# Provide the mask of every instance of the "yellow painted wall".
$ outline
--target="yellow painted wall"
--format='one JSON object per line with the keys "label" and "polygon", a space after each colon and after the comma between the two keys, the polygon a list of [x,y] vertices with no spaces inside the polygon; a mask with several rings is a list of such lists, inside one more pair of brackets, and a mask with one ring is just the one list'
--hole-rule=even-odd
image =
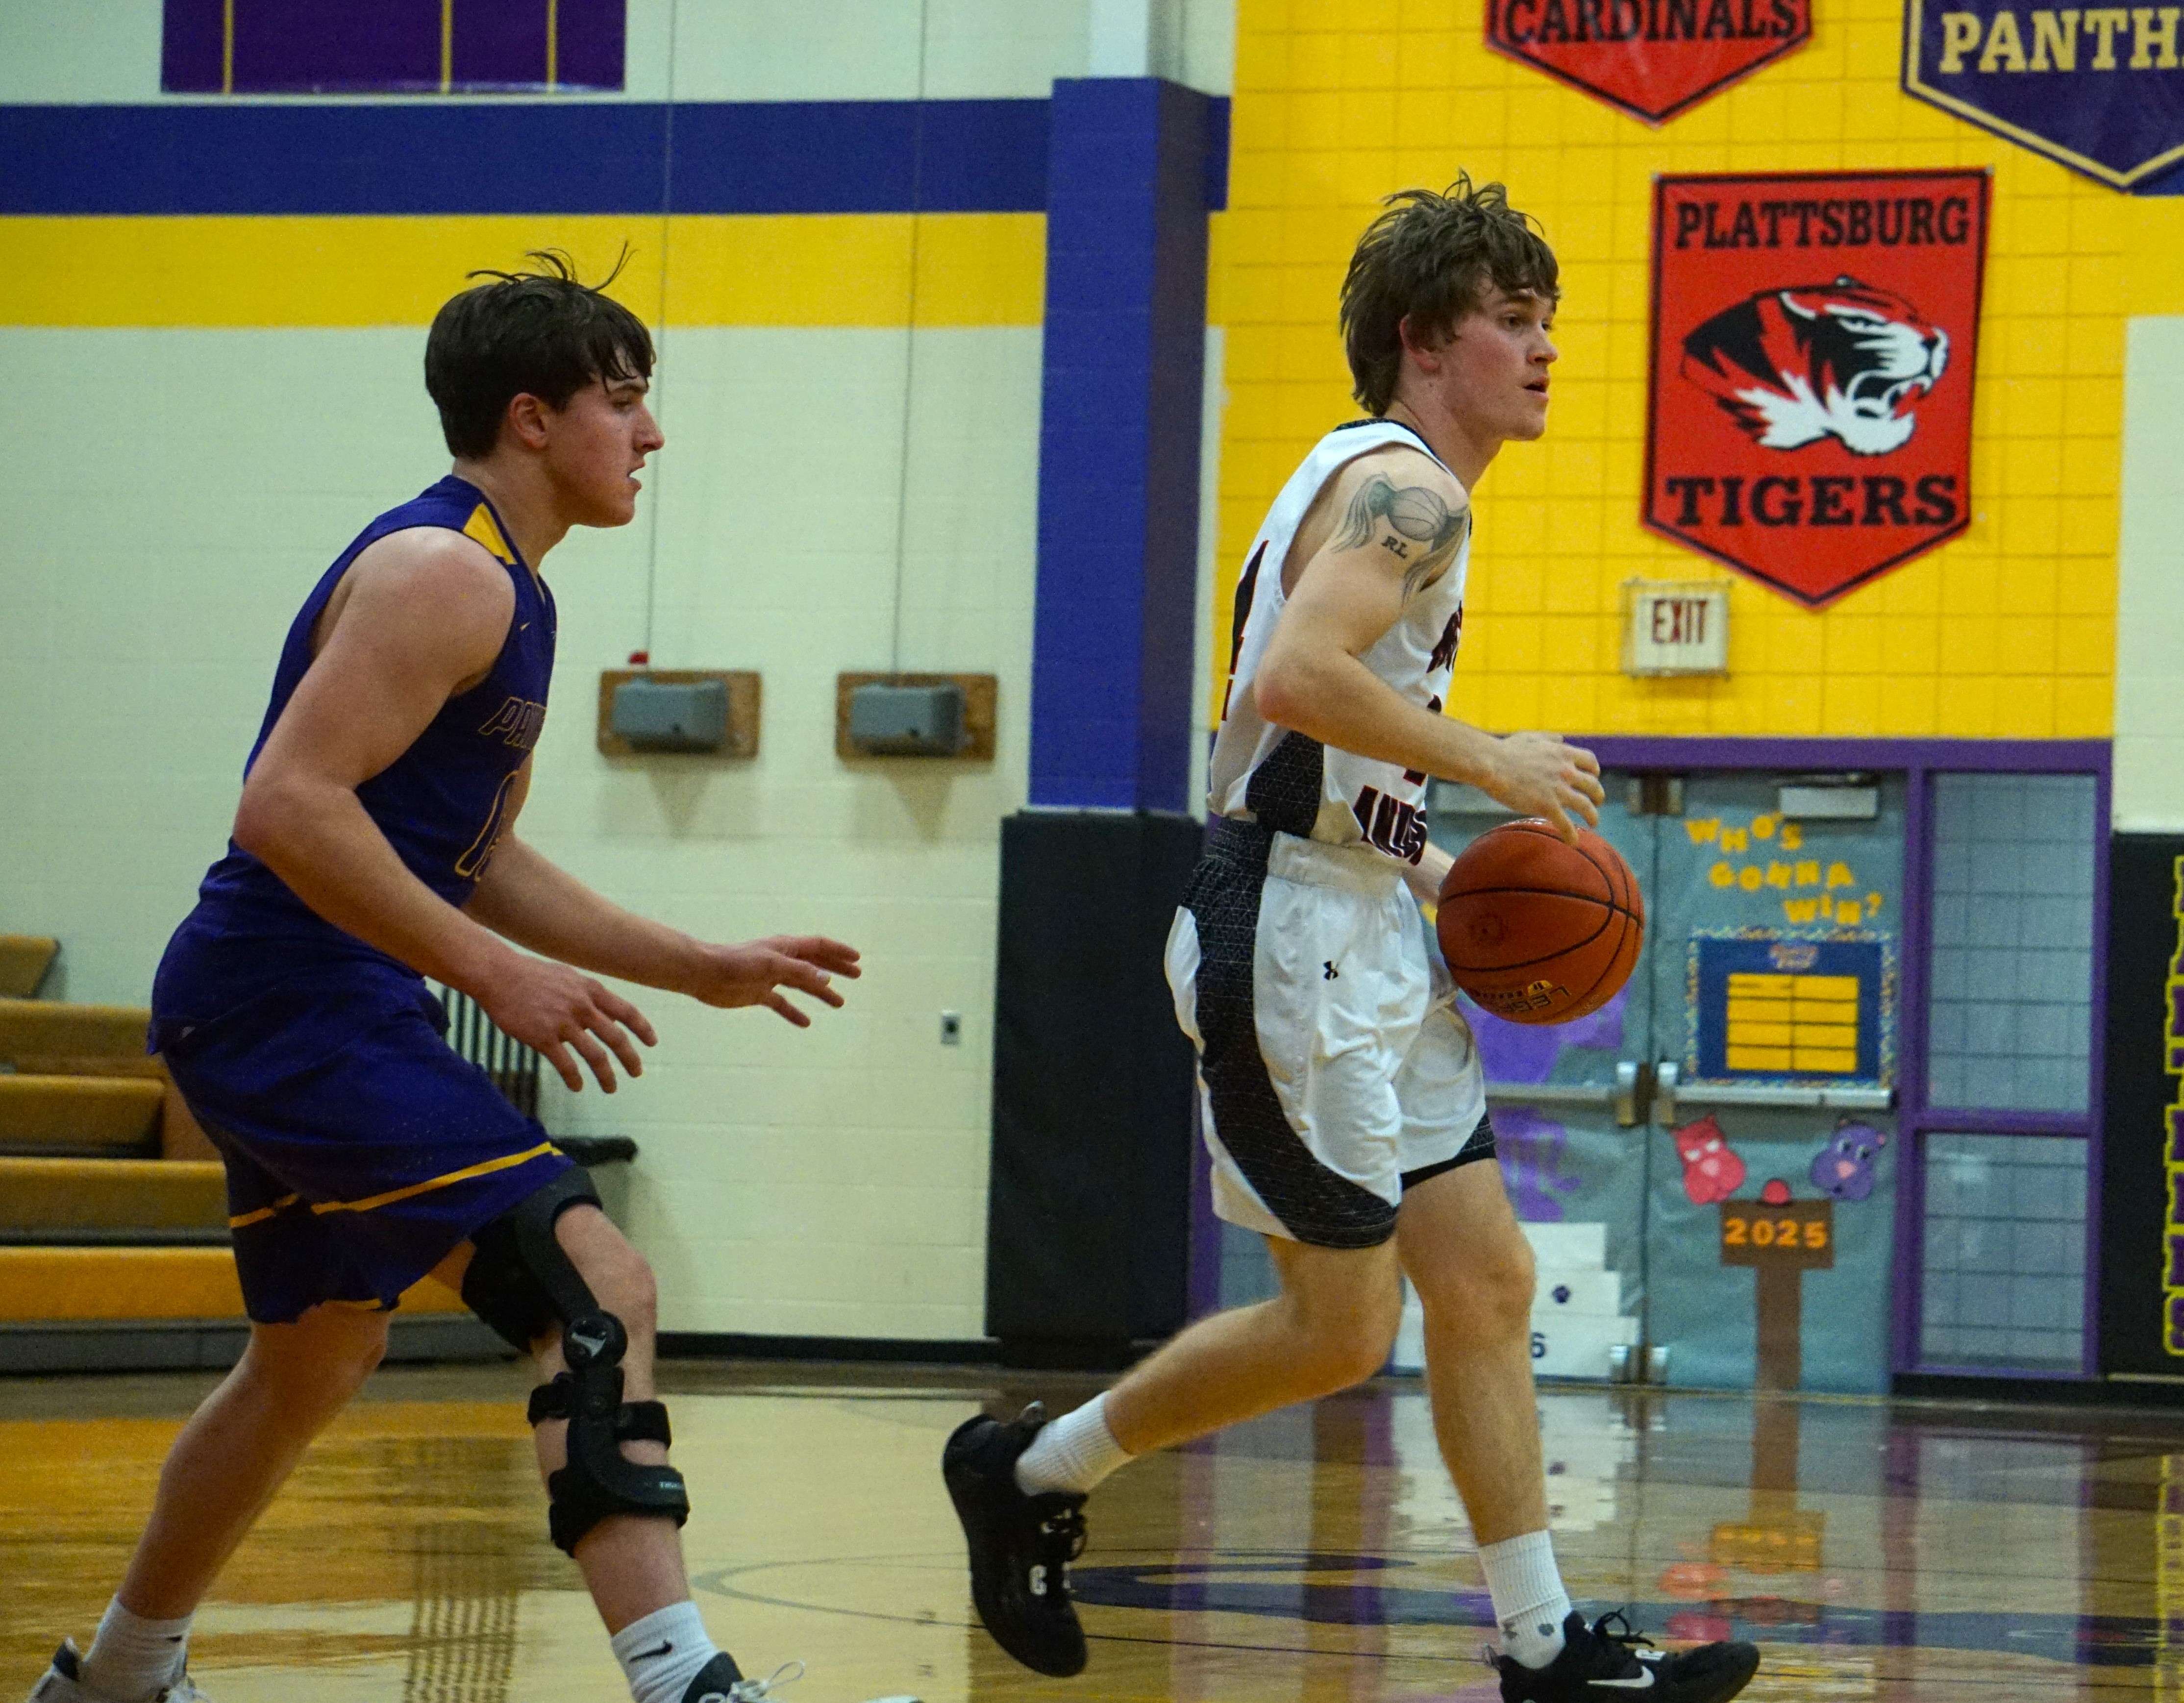
{"label": "yellow painted wall", "polygon": [[604,275],[627,244],[631,252],[614,292],[656,326],[886,327],[1037,326],[1042,317],[1045,218],[1036,213],[908,215],[568,215],[148,217],[0,217],[0,325],[52,327],[348,327],[426,325],[474,266],[518,266],[526,249],[563,247],[588,278]]}
{"label": "yellow painted wall", "polygon": [[[1354,240],[1384,194],[1410,185],[1444,186],[1459,169],[1508,184],[1513,204],[1540,218],[1562,263],[1561,359],[1547,437],[1507,449],[1481,484],[1466,643],[1450,712],[1499,731],[1538,725],[1574,733],[2089,737],[2111,732],[2126,320],[2184,308],[2184,198],[2124,196],[1903,95],[1900,0],[1816,0],[1810,45],[1657,130],[1484,47],[1482,0],[1240,0],[1230,209],[1215,222],[1212,313],[1228,335],[1215,632],[1224,632],[1240,557],[1277,488],[1319,432],[1356,413],[1335,324],[1337,289]],[[1976,392],[1971,526],[1965,534],[1817,614],[1641,528],[1652,177],[1657,172],[1992,166],[1995,190]],[[1620,673],[1620,587],[1629,577],[1731,577],[1731,672],[1724,680],[1636,681]]]}

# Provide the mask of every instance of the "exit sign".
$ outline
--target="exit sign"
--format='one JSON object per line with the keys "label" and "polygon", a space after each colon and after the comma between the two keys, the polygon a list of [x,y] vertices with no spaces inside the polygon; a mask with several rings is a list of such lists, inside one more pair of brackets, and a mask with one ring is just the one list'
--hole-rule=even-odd
{"label": "exit sign", "polygon": [[1687,582],[1637,580],[1625,582],[1624,671],[1635,676],[1727,673],[1729,587],[1726,581]]}

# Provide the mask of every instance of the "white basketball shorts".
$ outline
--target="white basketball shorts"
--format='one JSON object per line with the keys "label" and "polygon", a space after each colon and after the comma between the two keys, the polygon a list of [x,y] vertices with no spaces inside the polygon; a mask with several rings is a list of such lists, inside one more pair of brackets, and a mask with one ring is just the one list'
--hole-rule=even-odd
{"label": "white basketball shorts", "polygon": [[1340,1248],[1375,1247],[1391,1237],[1403,1189],[1438,1172],[1495,1154],[1479,1056],[1421,910],[1391,861],[1368,848],[1335,847],[1227,819],[1216,823],[1171,930],[1165,963],[1179,1022],[1197,1049],[1216,1213],[1239,1226],[1312,1244]]}

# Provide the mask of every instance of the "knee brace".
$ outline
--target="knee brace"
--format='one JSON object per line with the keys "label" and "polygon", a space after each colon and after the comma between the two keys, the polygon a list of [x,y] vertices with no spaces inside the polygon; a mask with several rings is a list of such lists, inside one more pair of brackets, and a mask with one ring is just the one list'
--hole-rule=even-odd
{"label": "knee brace", "polygon": [[600,1203],[586,1174],[577,1169],[544,1187],[473,1237],[476,1252],[463,1282],[463,1300],[495,1331],[525,1351],[558,1322],[566,1371],[532,1392],[527,1416],[533,1427],[549,1419],[567,1419],[566,1466],[548,1478],[552,1541],[567,1553],[603,1519],[618,1514],[687,1521],[689,1508],[682,1477],[671,1467],[631,1463],[620,1452],[625,1440],[671,1442],[666,1410],[659,1401],[629,1403],[622,1400],[627,1333],[621,1321],[603,1308],[554,1234],[559,1216],[576,1205]]}

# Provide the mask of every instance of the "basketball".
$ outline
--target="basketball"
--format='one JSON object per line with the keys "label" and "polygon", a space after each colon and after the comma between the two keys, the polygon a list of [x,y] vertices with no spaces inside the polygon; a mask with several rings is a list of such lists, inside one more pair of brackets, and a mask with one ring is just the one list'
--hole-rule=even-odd
{"label": "basketball", "polygon": [[1624,986],[1639,955],[1644,927],[1644,905],[1630,867],[1610,843],[1588,829],[1573,847],[1545,820],[1526,819],[1502,824],[1480,836],[1457,859],[1440,889],[1436,921],[1440,945],[1457,984],[1485,1010],[1511,1022],[1555,1025],[1597,1010]]}

